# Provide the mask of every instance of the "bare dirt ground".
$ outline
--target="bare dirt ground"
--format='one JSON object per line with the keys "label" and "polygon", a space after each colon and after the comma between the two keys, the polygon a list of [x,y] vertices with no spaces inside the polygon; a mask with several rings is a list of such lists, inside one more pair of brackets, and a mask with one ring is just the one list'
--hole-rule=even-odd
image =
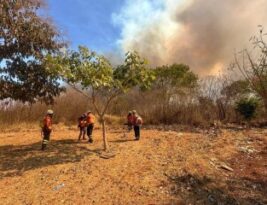
{"label": "bare dirt ground", "polygon": [[8,205],[23,204],[27,205],[34,204],[121,204],[179,204],[251,204],[256,205],[267,204],[267,129],[235,130],[222,130],[218,135],[208,132],[185,132],[149,130],[142,130],[141,141],[133,141],[132,133],[128,133],[127,138],[123,137],[123,130],[108,130],[108,134],[112,153],[115,153],[115,157],[108,159],[101,158],[102,141],[100,129],[96,129],[94,135],[94,144],[89,144],[85,142],[77,143],[78,131],[73,128],[59,127],[55,125],[51,143],[46,151],[40,151],[40,134],[38,129],[31,129],[11,130],[0,133],[0,204]]}

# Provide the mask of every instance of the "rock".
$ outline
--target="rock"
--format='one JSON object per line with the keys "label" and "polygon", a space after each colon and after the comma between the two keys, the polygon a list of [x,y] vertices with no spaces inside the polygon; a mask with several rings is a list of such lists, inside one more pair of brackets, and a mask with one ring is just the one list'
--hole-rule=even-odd
{"label": "rock", "polygon": [[55,191],[59,190],[65,186],[65,185],[66,184],[62,183],[58,185],[53,188],[54,192]]}
{"label": "rock", "polygon": [[253,153],[258,151],[254,149],[251,147],[247,146],[245,147],[240,147],[239,150],[240,151],[244,153],[252,154]]}
{"label": "rock", "polygon": [[213,166],[216,167],[216,166],[213,162],[213,161],[208,162]]}
{"label": "rock", "polygon": [[176,135],[179,137],[182,137],[183,135],[184,134],[180,132]]}
{"label": "rock", "polygon": [[215,200],[214,196],[210,195],[208,197],[209,202],[213,204],[214,203],[216,202],[216,198]]}
{"label": "rock", "polygon": [[210,160],[213,162],[218,161],[218,159],[214,157],[213,156]]}

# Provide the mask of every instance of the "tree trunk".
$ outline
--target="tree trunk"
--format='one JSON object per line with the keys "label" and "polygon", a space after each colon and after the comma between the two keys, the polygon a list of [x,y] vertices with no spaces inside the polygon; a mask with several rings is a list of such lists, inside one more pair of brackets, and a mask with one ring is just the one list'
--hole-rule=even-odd
{"label": "tree trunk", "polygon": [[222,102],[221,99],[219,99],[215,102],[217,103],[218,112],[219,116],[218,114],[220,121],[221,121],[225,120],[226,116],[226,112],[225,109],[226,111],[225,107]]}
{"label": "tree trunk", "polygon": [[105,121],[104,118],[99,119],[101,120],[102,129],[103,141],[104,146],[104,150],[107,151],[109,147],[108,148],[108,143],[106,135]]}

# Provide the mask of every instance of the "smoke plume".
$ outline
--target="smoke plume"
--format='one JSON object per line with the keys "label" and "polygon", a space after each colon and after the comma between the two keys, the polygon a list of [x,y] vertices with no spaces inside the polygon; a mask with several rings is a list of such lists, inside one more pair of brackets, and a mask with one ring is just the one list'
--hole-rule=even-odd
{"label": "smoke plume", "polygon": [[126,0],[122,9],[117,13],[113,15],[113,22],[122,27],[121,38],[118,42],[119,45],[124,52],[131,50],[135,50],[148,59],[152,65],[172,64],[176,62],[188,64],[193,70],[202,75],[215,74],[222,68],[227,66],[231,61],[234,54],[235,50],[240,50],[248,46],[249,38],[258,32],[257,26],[260,25],[267,27],[267,0],[152,0]]}

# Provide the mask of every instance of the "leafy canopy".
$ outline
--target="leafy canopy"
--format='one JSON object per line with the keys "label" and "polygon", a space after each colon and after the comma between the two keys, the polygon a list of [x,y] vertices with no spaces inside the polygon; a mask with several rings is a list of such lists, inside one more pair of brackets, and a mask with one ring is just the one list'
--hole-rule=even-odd
{"label": "leafy canopy", "polygon": [[233,98],[237,99],[245,96],[249,94],[253,93],[249,85],[249,82],[246,80],[236,80],[238,81],[234,81],[230,84],[225,87],[221,90],[221,94],[227,96],[229,98]]}
{"label": "leafy canopy", "polygon": [[0,99],[11,98],[16,100],[20,100],[24,102],[34,102],[37,100],[43,100],[48,103],[53,102],[53,97],[59,94],[64,89],[60,88],[57,75],[51,75],[45,68],[43,62],[44,58],[48,53],[53,54],[57,52],[64,45],[60,42],[58,33],[49,20],[36,15],[38,10],[42,9],[43,3],[41,0],[0,0],[0,88]]}
{"label": "leafy canopy", "polygon": [[96,91],[105,90],[110,92],[110,94],[114,93],[119,94],[127,91],[133,87],[138,86],[142,88],[148,88],[156,77],[153,75],[153,71],[148,68],[146,61],[141,58],[136,52],[129,52],[126,54],[124,64],[114,67],[111,64],[105,57],[89,50],[88,48],[80,46],[78,51],[71,51],[62,56],[55,57],[51,56],[47,56],[47,65],[52,73],[57,73],[68,83],[74,86],[79,84],[83,90],[89,89],[90,88]]}
{"label": "leafy canopy", "polygon": [[184,88],[194,88],[197,84],[197,80],[198,78],[196,74],[195,74],[191,71],[190,70],[189,66],[182,64],[173,64],[169,66],[168,65],[157,67],[155,71],[157,78],[157,79],[154,84],[155,88],[167,89],[165,90],[176,92]]}

